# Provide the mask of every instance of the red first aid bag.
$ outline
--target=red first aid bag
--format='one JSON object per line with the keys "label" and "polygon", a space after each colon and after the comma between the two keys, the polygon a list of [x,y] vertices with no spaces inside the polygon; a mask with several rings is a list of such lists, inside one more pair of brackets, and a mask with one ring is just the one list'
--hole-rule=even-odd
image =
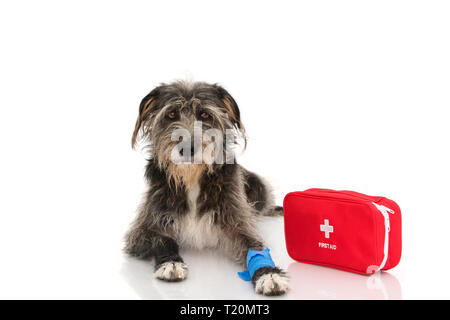
{"label": "red first aid bag", "polygon": [[399,263],[401,255],[401,212],[399,206],[393,201],[384,197],[371,196],[351,191],[338,191],[327,189],[309,189],[302,192],[292,192],[286,195],[283,202],[286,246],[289,256],[296,261],[315,264],[362,274],[371,274],[379,270],[387,270],[393,268]]}

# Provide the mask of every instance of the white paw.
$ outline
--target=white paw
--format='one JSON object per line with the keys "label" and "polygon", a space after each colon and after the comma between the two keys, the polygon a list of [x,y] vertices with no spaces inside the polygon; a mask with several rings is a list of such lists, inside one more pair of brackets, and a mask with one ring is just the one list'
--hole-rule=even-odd
{"label": "white paw", "polygon": [[158,279],[168,281],[174,282],[175,281],[181,281],[185,279],[186,279],[188,271],[187,266],[187,265],[181,262],[166,262],[162,264],[161,264],[158,269],[154,272],[154,276]]}
{"label": "white paw", "polygon": [[289,289],[288,278],[284,275],[277,273],[268,273],[270,274],[265,274],[259,277],[255,284],[255,293],[262,294],[268,296],[275,296],[285,294]]}

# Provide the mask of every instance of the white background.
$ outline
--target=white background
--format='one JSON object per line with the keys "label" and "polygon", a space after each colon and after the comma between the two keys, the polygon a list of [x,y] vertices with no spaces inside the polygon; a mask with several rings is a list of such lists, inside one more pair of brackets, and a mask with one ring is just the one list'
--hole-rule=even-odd
{"label": "white background", "polygon": [[272,180],[279,204],[287,192],[314,187],[349,189],[373,195],[384,195],[397,201],[403,210],[404,251],[400,266],[374,279],[292,261],[285,251],[282,218],[261,221],[261,231],[272,249],[274,260],[290,272],[292,290],[285,298],[450,298],[448,277],[450,212],[448,199],[450,172],[449,131],[450,83],[450,5],[447,1],[157,1],[12,1],[0,3],[0,137],[1,141],[0,192],[0,298],[238,298],[260,298],[235,273],[241,269],[216,252],[181,251],[191,270],[185,283],[169,284],[152,279],[153,264],[127,258],[121,253],[122,239],[145,187],[143,177],[145,154],[131,150],[130,141],[140,99],[159,83],[185,78],[222,83],[238,101],[249,138],[248,150],[240,156],[240,163]]}

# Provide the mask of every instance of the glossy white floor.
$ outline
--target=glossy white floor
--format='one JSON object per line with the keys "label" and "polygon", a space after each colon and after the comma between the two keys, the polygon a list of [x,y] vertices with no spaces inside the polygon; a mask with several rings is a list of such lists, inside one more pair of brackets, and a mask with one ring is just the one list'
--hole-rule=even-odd
{"label": "glossy white floor", "polygon": [[[153,264],[124,256],[120,250],[122,232],[112,234],[107,229],[116,229],[112,223],[107,223],[101,228],[96,227],[84,228],[79,223],[67,221],[67,226],[74,229],[65,231],[43,230],[35,233],[47,233],[49,237],[44,236],[27,245],[23,243],[19,244],[21,251],[13,253],[19,246],[2,251],[9,257],[2,264],[0,277],[1,281],[0,298],[89,299],[266,299],[254,293],[251,284],[240,280],[236,274],[241,269],[218,252],[211,250],[200,251],[182,250],[182,254],[189,267],[189,279],[179,283],[168,283],[152,278]],[[285,296],[269,299],[391,299],[414,298],[441,298],[448,297],[447,286],[448,282],[441,272],[429,272],[425,269],[428,262],[416,259],[420,263],[412,264],[413,259],[406,253],[400,265],[392,271],[374,275],[369,277],[323,267],[295,262],[288,257],[284,243],[282,218],[264,218],[260,223],[260,228],[271,249],[272,255],[277,264],[288,271],[291,281],[291,291]],[[16,232],[12,230],[9,234],[10,244],[20,240],[14,239]],[[113,217],[118,213],[110,212]]]}
{"label": "glossy white floor", "polygon": [[[287,270],[291,280],[291,291],[286,295],[274,299],[402,299],[401,274],[398,270],[387,273],[379,273],[370,277],[363,276],[322,267],[295,262],[287,256],[284,244],[282,218],[264,218],[260,225],[270,246],[273,257],[277,264]],[[236,274],[240,269],[215,251],[199,252],[185,251],[184,256],[190,268],[189,279],[182,283],[165,283],[150,278],[151,267],[146,263],[132,259],[125,259],[121,272],[127,282],[140,298],[149,299],[262,299],[266,298],[255,294],[250,284],[239,279]]]}

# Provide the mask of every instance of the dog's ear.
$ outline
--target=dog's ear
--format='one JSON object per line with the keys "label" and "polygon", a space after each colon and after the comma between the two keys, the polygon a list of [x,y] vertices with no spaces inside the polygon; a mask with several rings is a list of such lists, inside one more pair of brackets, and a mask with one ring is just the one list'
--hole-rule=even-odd
{"label": "dog's ear", "polygon": [[222,87],[216,84],[215,86],[218,91],[219,98],[223,104],[224,107],[233,124],[243,139],[244,143],[244,151],[247,146],[247,138],[245,133],[245,129],[241,120],[239,107],[233,97]]}
{"label": "dog's ear", "polygon": [[240,111],[238,106],[236,102],[232,96],[222,87],[218,85],[214,85],[218,91],[219,98],[222,102],[229,116],[232,121],[234,126],[239,130],[243,132],[244,128],[240,118]]}
{"label": "dog's ear", "polygon": [[132,137],[132,147],[134,150],[140,131],[145,130],[143,126],[146,121],[148,120],[151,113],[154,110],[157,103],[161,88],[157,87],[144,97],[141,102],[139,108],[139,113],[138,117],[136,121],[135,128]]}

